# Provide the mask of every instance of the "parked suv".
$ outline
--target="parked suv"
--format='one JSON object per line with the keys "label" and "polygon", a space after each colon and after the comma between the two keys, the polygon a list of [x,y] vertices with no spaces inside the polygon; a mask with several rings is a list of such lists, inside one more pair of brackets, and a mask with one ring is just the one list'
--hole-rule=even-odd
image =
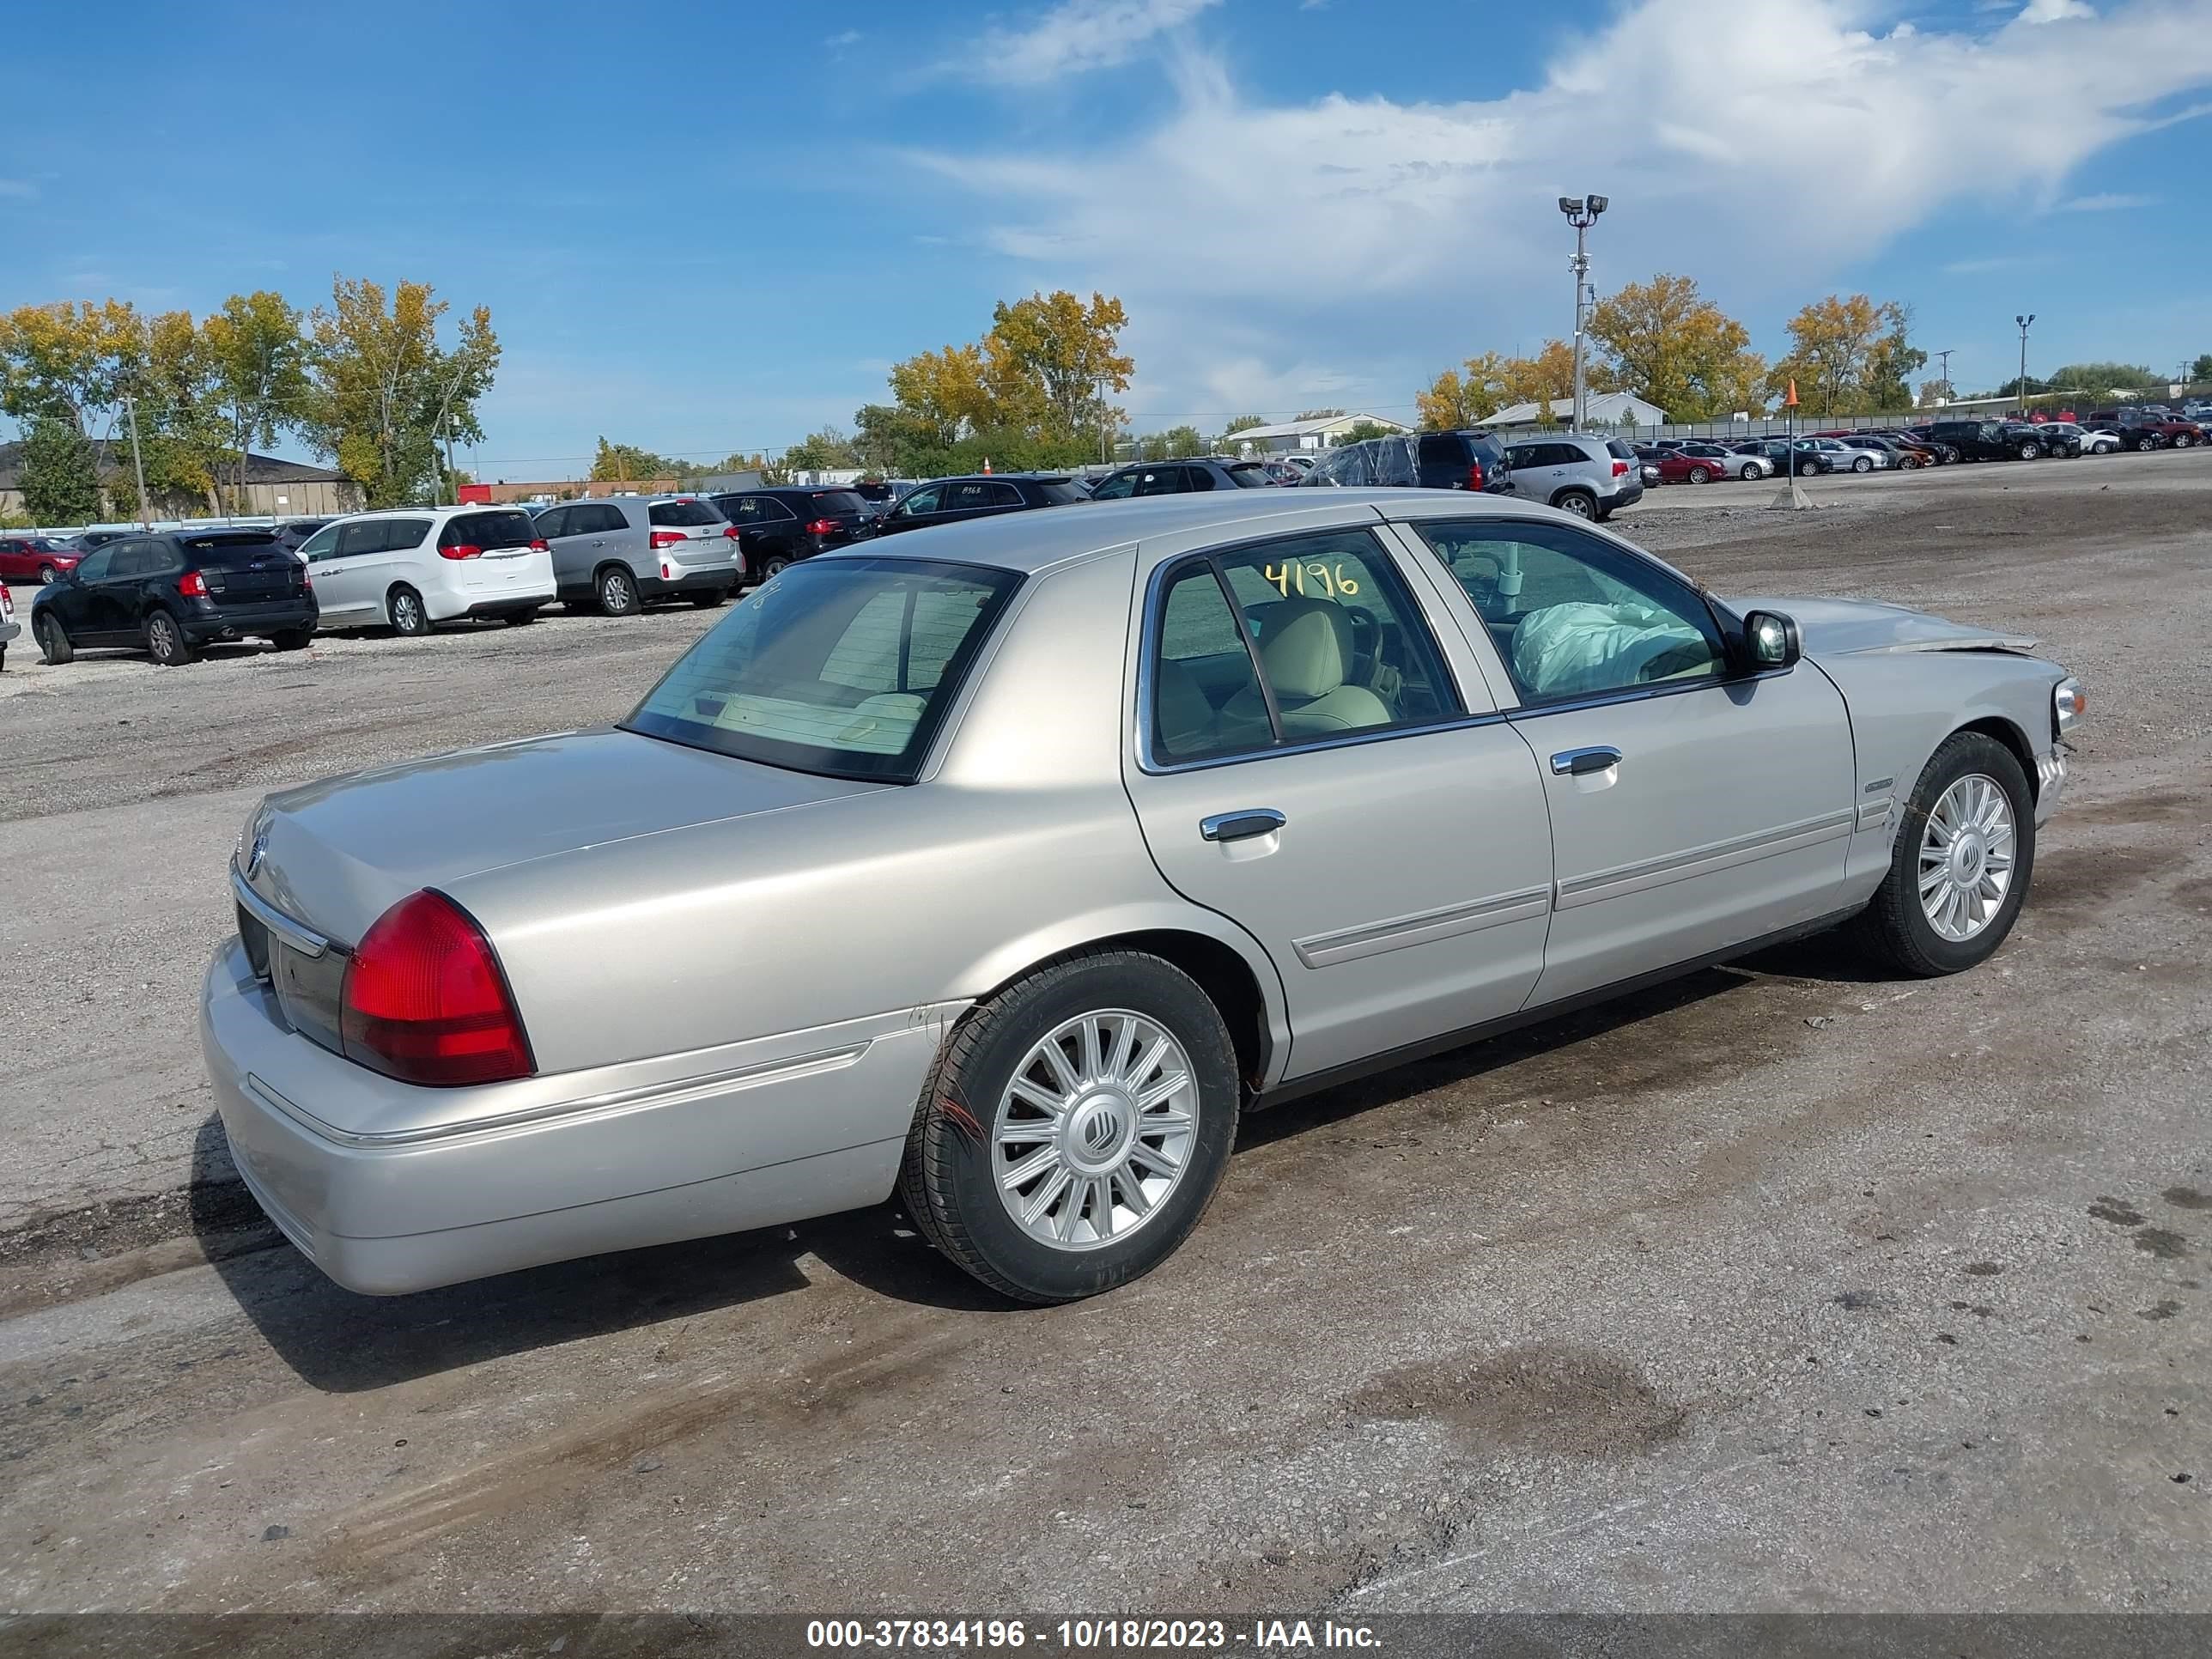
{"label": "parked suv", "polygon": [[2033,459],[2041,457],[2042,448],[2031,438],[2014,441],[2007,435],[2004,422],[1988,420],[1937,422],[1927,428],[1925,435],[1932,441],[1953,447],[1966,460]]}
{"label": "parked suv", "polygon": [[1637,453],[1626,441],[1581,434],[1514,442],[1505,447],[1504,454],[1516,493],[1601,522],[1620,509],[1642,500],[1645,489]]}
{"label": "parked suv", "polygon": [[2073,424],[2051,422],[2027,422],[2014,421],[2002,423],[2003,438],[2018,453],[2023,445],[2033,445],[2043,457],[2074,458],[2081,454],[2083,448],[2080,429]]}
{"label": "parked suv", "polygon": [[737,544],[737,530],[712,500],[702,497],[628,495],[552,505],[537,513],[535,532],[550,551],[557,594],[570,610],[589,605],[607,616],[635,615],[652,599],[683,598],[702,608],[721,605],[738,583],[744,569]]}
{"label": "parked suv", "polygon": [[1510,465],[1500,441],[1492,434],[1476,430],[1398,434],[1361,441],[1334,448],[1313,467],[1301,486],[1372,486],[1457,489],[1502,494],[1515,493]]}
{"label": "parked suv", "polygon": [[64,577],[40,589],[32,607],[32,630],[48,664],[66,664],[79,647],[141,647],[165,667],[188,664],[210,641],[268,637],[279,650],[296,650],[307,645],[319,620],[318,597],[300,560],[264,529],[223,529],[126,534],[90,552]]}
{"label": "parked suv", "polygon": [[1243,488],[1275,487],[1280,482],[1266,461],[1203,457],[1133,465],[1107,475],[1095,483],[1090,492],[1091,500],[1100,501]]}
{"label": "parked suv", "polygon": [[82,550],[56,538],[15,535],[0,537],[0,581],[34,581],[49,584],[73,568],[82,556]]}
{"label": "parked suv", "polygon": [[1060,506],[1086,500],[1084,493],[1066,474],[999,474],[950,477],[926,483],[906,493],[877,523],[879,535],[1013,512]]}
{"label": "parked suv", "polygon": [[768,580],[794,562],[875,535],[883,513],[856,489],[785,486],[717,495],[712,499],[735,527],[742,550],[742,566],[755,580]]}
{"label": "parked suv", "polygon": [[326,628],[350,628],[387,624],[404,636],[427,636],[440,622],[471,617],[526,623],[556,595],[551,556],[527,513],[518,507],[445,507],[386,510],[340,518],[311,536],[297,552],[311,574]]}

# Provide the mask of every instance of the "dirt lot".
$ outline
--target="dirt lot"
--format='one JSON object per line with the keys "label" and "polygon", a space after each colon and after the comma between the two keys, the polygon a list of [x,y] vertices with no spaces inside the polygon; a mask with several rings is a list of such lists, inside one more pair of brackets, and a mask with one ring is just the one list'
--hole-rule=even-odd
{"label": "dirt lot", "polygon": [[1723,591],[1876,596],[2039,635],[2091,688],[2092,719],[2014,939],[1982,971],[1942,983],[1889,982],[1816,941],[1255,1118],[1207,1224],[1166,1270],[1099,1303],[1036,1312],[991,1304],[884,1212],[556,1268],[392,1302],[337,1291],[267,1230],[232,1180],[191,1035],[192,983],[228,921],[221,864],[262,790],[387,758],[611,718],[712,617],[686,611],[216,657],[182,672],[117,657],[47,671],[15,653],[0,684],[7,872],[0,969],[0,1608],[641,1608],[948,1611],[1852,1608],[2212,1610],[2211,1006],[2204,943],[2212,901],[2212,456],[2129,457],[1816,482],[1817,513],[1769,512],[1772,485],[1667,489],[1616,523]]}

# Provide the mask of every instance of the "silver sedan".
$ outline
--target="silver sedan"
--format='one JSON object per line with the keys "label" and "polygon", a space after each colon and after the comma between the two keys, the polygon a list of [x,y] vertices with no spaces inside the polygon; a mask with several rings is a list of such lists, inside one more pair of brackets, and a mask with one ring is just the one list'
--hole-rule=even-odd
{"label": "silver sedan", "polygon": [[2081,688],[2025,640],[1874,604],[1752,598],[1725,601],[1597,526],[1510,497],[1383,489],[1160,498],[946,526],[795,565],[739,605],[615,725],[447,755],[286,791],[253,811],[228,872],[240,927],[206,972],[200,1018],[206,1061],[240,1172],[278,1226],[334,1279],[365,1292],[402,1292],[577,1255],[736,1231],[897,1199],[936,1248],[1011,1299],[1060,1301],[1106,1290],[1160,1263],[1200,1222],[1245,1113],[1673,974],[1839,924],[1905,973],[1960,972],[1999,948],[2024,902],[2038,830],[2058,802]]}

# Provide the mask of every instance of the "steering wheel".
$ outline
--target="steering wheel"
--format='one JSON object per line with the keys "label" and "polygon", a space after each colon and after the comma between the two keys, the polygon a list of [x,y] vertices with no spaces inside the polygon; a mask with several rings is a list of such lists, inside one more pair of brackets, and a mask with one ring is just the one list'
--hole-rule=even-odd
{"label": "steering wheel", "polygon": [[1349,678],[1356,684],[1371,686],[1381,662],[1382,635],[1380,623],[1373,613],[1356,605],[1344,605],[1342,609],[1351,623],[1353,654],[1352,672]]}

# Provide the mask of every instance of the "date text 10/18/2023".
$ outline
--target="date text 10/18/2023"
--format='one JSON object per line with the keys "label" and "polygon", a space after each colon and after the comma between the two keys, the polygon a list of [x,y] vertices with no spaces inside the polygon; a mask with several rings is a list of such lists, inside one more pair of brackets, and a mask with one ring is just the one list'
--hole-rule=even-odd
{"label": "date text 10/18/2023", "polygon": [[811,1649],[935,1650],[1040,1649],[1066,1651],[1123,1650],[1275,1651],[1377,1649],[1377,1634],[1368,1626],[1303,1620],[1256,1620],[1238,1626],[1220,1620],[1127,1618],[1030,1620],[1017,1619],[811,1620],[806,1627],[806,1644]]}

